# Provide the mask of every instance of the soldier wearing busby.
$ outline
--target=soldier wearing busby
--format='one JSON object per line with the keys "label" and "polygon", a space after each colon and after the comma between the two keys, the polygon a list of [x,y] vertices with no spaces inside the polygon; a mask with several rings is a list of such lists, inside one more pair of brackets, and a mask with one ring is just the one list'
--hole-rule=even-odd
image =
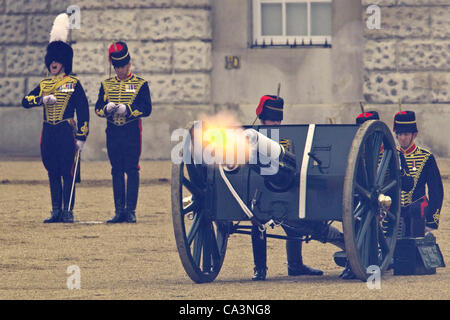
{"label": "soldier wearing busby", "polygon": [[[254,274],[252,280],[257,281],[265,280],[267,271],[267,239],[265,231],[261,232],[256,225],[252,225],[251,235],[254,261]],[[283,112],[284,100],[280,97],[269,95],[265,95],[261,98],[256,111],[257,117],[259,118],[262,125],[280,125],[283,119]],[[299,240],[286,240],[286,247],[288,266],[288,275],[292,276],[307,275],[323,275],[323,271],[311,268],[303,264],[302,255],[302,242]],[[301,236],[289,228],[283,228],[288,236],[298,237]],[[284,147],[289,148],[282,140],[281,143]]]}
{"label": "soldier wearing busby", "polygon": [[[43,126],[40,145],[42,161],[48,173],[50,188],[52,207],[51,217],[43,222],[47,223],[62,222],[69,223],[73,222],[74,190],[72,186],[74,174],[75,160],[77,150],[81,151],[83,147],[89,132],[89,114],[88,101],[79,79],[71,74],[72,68],[73,50],[68,43],[69,19],[66,13],[56,16],[50,35],[50,40],[45,57],[45,64],[51,76],[44,78],[36,88],[23,98],[22,103],[24,108],[43,107]],[[69,200],[72,192],[72,201]],[[76,121],[73,119],[76,113]]]}
{"label": "soldier wearing busby", "polygon": [[395,114],[393,129],[399,144],[398,150],[405,159],[406,163],[402,177],[401,204],[401,217],[404,224],[404,236],[409,237],[422,237],[426,231],[430,231],[438,228],[439,224],[440,212],[443,201],[443,186],[439,170],[434,156],[430,151],[415,144],[415,140],[417,136],[418,132],[415,114],[413,111],[401,111]]}
{"label": "soldier wearing busby", "polygon": [[[149,116],[152,109],[149,86],[146,80],[131,73],[131,55],[125,42],[113,42],[109,48],[108,56],[110,62],[114,68],[116,75],[105,80],[101,84],[95,108],[96,115],[107,119],[106,138],[107,150],[112,169],[111,169],[115,210],[115,215],[108,223],[136,222],[135,210],[137,205],[139,186],[139,160],[141,152],[142,132],[141,118]],[[128,179],[125,184],[125,174]]]}

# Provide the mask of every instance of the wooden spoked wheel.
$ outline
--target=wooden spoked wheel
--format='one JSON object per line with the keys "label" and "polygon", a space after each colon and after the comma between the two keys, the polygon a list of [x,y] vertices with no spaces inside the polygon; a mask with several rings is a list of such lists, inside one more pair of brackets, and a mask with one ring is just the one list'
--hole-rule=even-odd
{"label": "wooden spoked wheel", "polygon": [[397,237],[400,217],[400,196],[401,186],[400,181],[399,158],[393,137],[389,129],[383,122],[371,120],[361,125],[354,138],[348,157],[348,164],[344,181],[343,200],[343,229],[347,259],[353,272],[359,279],[366,281],[375,265],[382,273],[391,265]]}
{"label": "wooden spoked wheel", "polygon": [[[178,251],[183,267],[188,275],[194,282],[199,283],[212,282],[218,275],[223,263],[225,256],[229,234],[229,224],[213,221],[213,214],[206,204],[208,200],[207,172],[207,168],[200,164],[194,164],[193,157],[190,156],[189,164],[183,161],[179,164],[172,164],[171,188],[172,204],[172,216],[175,239]],[[186,139],[184,150],[193,150],[190,139]]]}

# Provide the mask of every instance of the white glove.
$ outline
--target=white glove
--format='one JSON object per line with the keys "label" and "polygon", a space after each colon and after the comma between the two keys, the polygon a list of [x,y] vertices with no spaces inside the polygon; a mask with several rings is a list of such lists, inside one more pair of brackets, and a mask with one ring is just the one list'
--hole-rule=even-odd
{"label": "white glove", "polygon": [[124,115],[126,113],[127,109],[126,105],[123,104],[119,104],[118,106],[117,104],[117,108],[116,113],[119,115]]}
{"label": "white glove", "polygon": [[76,140],[76,144],[77,150],[82,151],[85,143],[85,141],[80,140]]}
{"label": "white glove", "polygon": [[117,107],[113,102],[109,102],[106,106],[106,112],[109,113],[116,112],[114,111],[118,108]]}
{"label": "white glove", "polygon": [[43,103],[47,105],[48,103],[48,105],[52,105],[56,103],[57,102],[57,98],[53,95],[48,95],[43,97]]}

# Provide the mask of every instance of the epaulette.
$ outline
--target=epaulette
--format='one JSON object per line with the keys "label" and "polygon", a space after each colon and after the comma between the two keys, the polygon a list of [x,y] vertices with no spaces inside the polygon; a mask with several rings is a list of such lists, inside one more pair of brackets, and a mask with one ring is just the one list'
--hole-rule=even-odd
{"label": "epaulette", "polygon": [[79,80],[80,82],[79,78],[73,75],[69,75],[68,78],[69,76],[72,80],[73,79],[78,82]]}
{"label": "epaulette", "polygon": [[432,154],[430,150],[429,152],[429,150],[422,147],[419,147],[419,150],[423,153],[430,155]]}
{"label": "epaulette", "polygon": [[143,78],[135,75],[135,78],[140,81],[142,82],[146,82],[147,81]]}

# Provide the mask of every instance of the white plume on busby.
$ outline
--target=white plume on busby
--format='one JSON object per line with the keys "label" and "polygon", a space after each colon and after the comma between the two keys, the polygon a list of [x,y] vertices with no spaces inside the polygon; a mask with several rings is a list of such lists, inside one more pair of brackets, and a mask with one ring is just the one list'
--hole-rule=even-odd
{"label": "white plume on busby", "polygon": [[53,24],[50,34],[50,41],[48,42],[58,41],[62,41],[67,43],[69,32],[69,17],[66,13],[62,13],[57,16],[54,21]]}
{"label": "white plume on busby", "polygon": [[47,47],[47,52],[45,58],[45,63],[49,71],[50,64],[54,61],[61,63],[64,67],[65,74],[70,74],[72,70],[73,51],[70,45],[67,43],[69,34],[69,17],[66,13],[62,13],[57,16],[54,21],[50,34],[50,41]]}

